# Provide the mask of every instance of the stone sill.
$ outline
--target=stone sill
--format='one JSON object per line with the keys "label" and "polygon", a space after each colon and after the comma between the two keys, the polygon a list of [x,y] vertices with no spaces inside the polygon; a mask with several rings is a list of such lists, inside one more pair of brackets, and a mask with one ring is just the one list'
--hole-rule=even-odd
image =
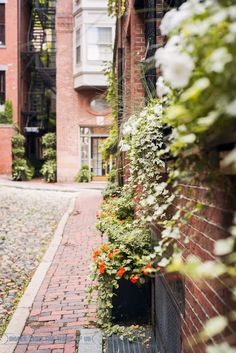
{"label": "stone sill", "polygon": [[13,128],[13,124],[3,124],[5,123],[1,124],[0,122],[0,128]]}

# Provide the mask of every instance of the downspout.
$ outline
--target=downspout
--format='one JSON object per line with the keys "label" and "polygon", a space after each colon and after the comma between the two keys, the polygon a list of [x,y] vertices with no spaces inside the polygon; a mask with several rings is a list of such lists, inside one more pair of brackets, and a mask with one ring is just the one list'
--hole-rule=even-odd
{"label": "downspout", "polygon": [[[118,0],[118,28],[117,26],[118,34],[118,46],[117,50],[118,56],[118,116],[117,124],[118,126],[118,141],[120,141],[121,133],[121,128],[123,116],[123,59],[122,26],[122,18],[120,14],[121,14],[121,0]],[[123,186],[124,182],[124,163],[123,159],[124,159],[123,153],[118,153],[118,162],[117,160],[118,168],[118,182],[119,186]]]}
{"label": "downspout", "polygon": [[145,79],[147,86],[145,90],[147,100],[156,96],[156,78],[157,80],[156,70],[154,62],[154,58],[156,49],[157,25],[157,19],[156,0],[146,0],[147,6],[146,15],[145,28],[145,32],[146,44],[148,47],[146,58],[148,61],[147,65],[151,67],[146,70]]}

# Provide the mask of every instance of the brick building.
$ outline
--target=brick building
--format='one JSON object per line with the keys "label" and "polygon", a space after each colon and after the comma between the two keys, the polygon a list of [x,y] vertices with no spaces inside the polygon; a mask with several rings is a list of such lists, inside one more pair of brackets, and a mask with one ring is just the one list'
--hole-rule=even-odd
{"label": "brick building", "polygon": [[[73,181],[82,164],[88,165],[95,177],[103,178],[109,167],[104,165],[99,149],[99,144],[107,137],[109,128],[111,124],[110,109],[105,102],[105,95],[107,84],[104,73],[105,63],[112,60],[112,48],[114,40],[114,19],[108,17],[106,0],[100,1],[70,1],[60,0],[56,1],[46,0],[42,2],[35,0],[7,1],[1,0],[0,5],[1,36],[0,55],[0,69],[1,107],[3,111],[5,100],[13,102],[13,121],[20,129],[26,138],[26,156],[39,172],[42,164],[42,137],[45,133],[56,130],[57,136],[57,170],[58,180]],[[11,153],[11,138],[13,131],[12,126],[0,125],[0,151],[1,155],[0,164],[0,174],[10,174],[12,158]]]}
{"label": "brick building", "polygon": [[106,0],[100,1],[69,1],[57,0],[56,26],[57,48],[57,168],[58,180],[73,180],[76,174],[83,164],[88,165],[97,179],[105,177],[106,171],[98,147],[101,141],[107,137],[109,128],[111,124],[110,110],[105,101],[105,94],[107,83],[104,74],[104,62],[112,60],[112,45],[114,38],[114,19],[108,17]]}
{"label": "brick building", "polygon": [[[180,277],[157,276],[152,284],[152,326],[160,353],[202,353],[206,351],[206,343],[196,342],[196,338],[207,320],[213,316],[226,314],[231,306],[229,293],[227,288],[220,278],[213,281],[206,281],[200,285],[186,276],[183,281]],[[155,85],[158,73],[151,63],[156,49],[164,42],[159,29],[161,19],[168,9],[179,6],[183,1],[141,0],[129,0],[124,14],[118,21],[115,48],[115,64],[118,82],[119,104],[119,125],[133,113],[138,112],[149,100],[155,93]],[[206,197],[209,187],[205,185],[184,185],[182,189],[182,205],[188,206],[188,202],[202,202],[205,206],[204,211],[192,217],[186,226],[181,229],[182,234],[188,234],[190,239],[189,244],[184,244],[180,238],[178,246],[183,250],[184,259],[190,254],[200,257],[203,261],[214,260],[214,242],[227,236],[226,230],[232,220],[232,210],[235,210],[235,200],[225,195],[224,191],[217,188],[211,190],[212,198],[210,205]],[[229,325],[227,334],[235,344],[235,328]],[[154,223],[152,229],[154,238],[159,239],[160,231]],[[128,171],[124,170],[124,179],[128,175]],[[128,164],[123,162],[123,166]]]}
{"label": "brick building", "polygon": [[[26,42],[25,24],[27,16],[27,10],[25,6],[25,2],[16,0],[10,1],[1,0],[0,3],[0,109],[2,114],[4,111],[6,101],[11,101],[13,106],[13,120],[14,124],[19,125],[20,121],[20,114],[22,98],[20,94],[21,78],[20,80],[21,64],[21,57],[20,52],[21,44]],[[11,164],[12,160],[11,151],[11,139],[13,132],[12,124],[0,124],[0,173],[7,174],[11,173]]]}

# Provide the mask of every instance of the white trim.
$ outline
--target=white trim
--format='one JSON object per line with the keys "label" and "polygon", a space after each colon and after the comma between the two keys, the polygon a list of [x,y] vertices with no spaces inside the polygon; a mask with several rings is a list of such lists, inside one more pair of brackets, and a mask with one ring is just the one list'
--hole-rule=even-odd
{"label": "white trim", "polygon": [[[8,69],[8,65],[0,65],[0,71],[7,71]],[[0,0],[0,1],[1,1],[2,0]]]}
{"label": "white trim", "polygon": [[8,1],[9,0],[0,0],[0,4],[6,4]]}

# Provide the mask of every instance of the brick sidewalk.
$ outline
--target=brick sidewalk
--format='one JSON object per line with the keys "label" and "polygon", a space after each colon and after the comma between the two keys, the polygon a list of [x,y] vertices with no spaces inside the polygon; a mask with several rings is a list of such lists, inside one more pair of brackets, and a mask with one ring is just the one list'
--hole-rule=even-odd
{"label": "brick sidewalk", "polygon": [[92,249],[101,243],[101,238],[95,228],[96,219],[95,215],[99,207],[101,196],[100,191],[83,191],[77,199],[75,211],[68,221],[64,233],[62,242],[58,249],[52,264],[35,299],[31,312],[21,338],[14,352],[15,353],[35,352],[40,353],[75,353],[75,345],[76,331],[81,327],[88,326],[93,328],[96,318],[96,306],[94,300],[89,306],[86,301],[87,294],[86,289],[89,283],[87,278],[89,274],[89,266],[91,262],[91,255]]}

